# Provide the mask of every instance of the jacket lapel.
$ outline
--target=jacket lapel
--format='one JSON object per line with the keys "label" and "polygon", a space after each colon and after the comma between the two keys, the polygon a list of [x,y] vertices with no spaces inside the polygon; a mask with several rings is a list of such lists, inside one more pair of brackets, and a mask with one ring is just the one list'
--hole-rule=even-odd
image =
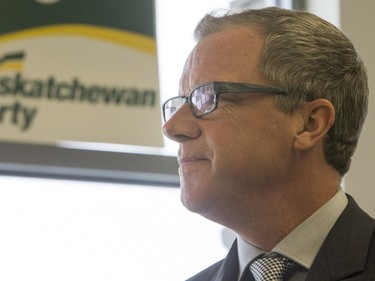
{"label": "jacket lapel", "polygon": [[239,266],[238,257],[237,244],[237,240],[235,240],[230,249],[227,256],[224,260],[215,280],[216,281],[223,281],[234,280],[233,277],[235,276],[239,276]]}
{"label": "jacket lapel", "polygon": [[348,195],[349,203],[331,230],[317,255],[311,268],[307,276],[306,281],[312,281],[317,280],[322,281],[335,280],[339,280],[364,270],[369,247],[375,226],[375,221],[363,211],[359,207],[351,196]]}

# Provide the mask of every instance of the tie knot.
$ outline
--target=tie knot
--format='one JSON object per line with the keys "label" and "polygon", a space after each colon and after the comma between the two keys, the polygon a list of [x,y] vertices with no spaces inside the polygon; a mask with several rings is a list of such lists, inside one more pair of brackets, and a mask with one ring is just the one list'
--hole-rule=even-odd
{"label": "tie knot", "polygon": [[265,256],[261,258],[255,260],[250,266],[250,270],[254,277],[256,281],[282,281],[288,271],[295,267],[296,263],[288,258],[280,255],[275,255],[271,256]]}

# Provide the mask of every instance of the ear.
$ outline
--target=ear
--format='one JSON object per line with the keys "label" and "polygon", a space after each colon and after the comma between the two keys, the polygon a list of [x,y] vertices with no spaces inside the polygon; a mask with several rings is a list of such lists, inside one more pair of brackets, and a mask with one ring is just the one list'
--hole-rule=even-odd
{"label": "ear", "polygon": [[294,148],[301,151],[303,150],[307,150],[313,147],[324,138],[329,130],[332,126],[334,122],[335,118],[335,111],[334,107],[331,102],[325,99],[318,99],[307,103],[301,106],[298,111],[301,115],[303,119],[303,128],[299,131],[295,137],[294,142]]}

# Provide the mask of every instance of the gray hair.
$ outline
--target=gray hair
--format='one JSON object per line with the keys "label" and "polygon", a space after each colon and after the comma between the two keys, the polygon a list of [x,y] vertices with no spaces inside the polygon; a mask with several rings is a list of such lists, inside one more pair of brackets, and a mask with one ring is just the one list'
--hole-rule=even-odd
{"label": "gray hair", "polygon": [[326,137],[324,145],[325,160],[343,176],[349,170],[351,158],[356,148],[367,112],[368,100],[368,86],[366,69],[350,40],[332,24],[308,12],[286,10],[272,7],[259,10],[247,10],[236,13],[227,13],[223,15],[208,14],[200,22],[195,31],[195,38],[199,40],[210,34],[242,26],[248,26],[255,29],[265,37],[265,45],[260,62],[260,70],[271,83],[287,91],[289,95],[277,97],[276,103],[279,109],[286,113],[290,113],[306,100],[319,99],[327,99],[332,103],[336,110],[335,122]]}

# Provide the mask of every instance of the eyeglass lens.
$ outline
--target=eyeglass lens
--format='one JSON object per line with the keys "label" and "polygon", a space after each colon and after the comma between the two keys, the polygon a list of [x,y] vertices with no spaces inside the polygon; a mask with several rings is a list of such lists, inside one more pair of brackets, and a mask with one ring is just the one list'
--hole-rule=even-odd
{"label": "eyeglass lens", "polygon": [[[215,95],[212,83],[207,85],[203,85],[195,89],[190,93],[188,97],[188,101],[191,107],[193,114],[198,117],[205,115],[209,113],[215,109]],[[177,97],[171,99],[165,103],[164,108],[164,117],[165,121],[169,120],[178,109],[186,102],[186,98],[181,96]]]}
{"label": "eyeglass lens", "polygon": [[197,117],[199,117],[205,115],[209,113],[215,109],[215,95],[214,90],[212,84],[207,84],[209,85],[204,85],[195,89],[191,94],[191,103],[193,106],[194,112]]}
{"label": "eyeglass lens", "polygon": [[164,105],[163,112],[165,121],[168,121],[182,105],[183,105],[185,101],[183,97],[176,97],[167,101]]}

